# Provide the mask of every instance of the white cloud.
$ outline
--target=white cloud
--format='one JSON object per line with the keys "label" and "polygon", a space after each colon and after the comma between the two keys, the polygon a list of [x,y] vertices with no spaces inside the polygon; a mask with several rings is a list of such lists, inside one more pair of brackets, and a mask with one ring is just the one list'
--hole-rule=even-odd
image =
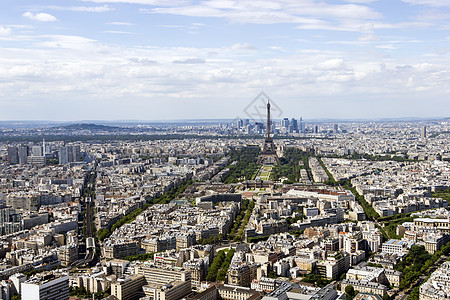
{"label": "white cloud", "polygon": [[434,26],[434,24],[429,22],[402,22],[398,23],[373,23],[374,29],[399,29],[418,28],[428,28]]}
{"label": "white cloud", "polygon": [[158,27],[165,28],[185,28],[185,26],[181,25],[158,25]]}
{"label": "white cloud", "polygon": [[80,36],[58,35],[44,35],[39,38],[45,39],[35,44],[40,47],[49,48],[58,48],[78,50],[85,50],[90,49],[96,45],[97,41]]}
{"label": "white cloud", "polygon": [[173,63],[178,64],[202,64],[206,63],[206,60],[201,58],[187,58],[189,59],[179,60],[174,60]]}
{"label": "white cloud", "polygon": [[137,33],[135,33],[126,31],[104,31],[105,33],[116,34],[128,34],[132,35]]}
{"label": "white cloud", "polygon": [[391,44],[384,44],[382,45],[376,45],[375,47],[377,48],[391,50],[395,50],[399,48]]}
{"label": "white cloud", "polygon": [[367,34],[366,34],[359,37],[358,40],[361,41],[365,42],[376,41],[378,40],[378,38],[375,34],[371,33]]}
{"label": "white cloud", "polygon": [[422,20],[427,20],[425,21],[432,20],[432,21],[439,20],[446,20],[450,19],[450,12],[447,11],[447,12],[440,11],[436,9],[437,10],[432,9],[434,10],[427,10],[420,13],[421,14],[417,16],[417,19]]}
{"label": "white cloud", "polygon": [[0,35],[0,40],[6,41],[19,42],[29,42],[34,40],[34,37],[30,35],[21,34],[21,35],[10,34],[8,35]]}
{"label": "white cloud", "polygon": [[343,59],[337,58],[335,59],[330,59],[320,63],[316,66],[316,69],[325,70],[343,69],[344,67],[344,63]]}
{"label": "white cloud", "polygon": [[170,5],[156,6],[153,8],[141,8],[140,11],[144,13],[150,13],[171,14],[195,17],[212,17],[228,19],[230,22],[239,23],[273,24],[280,23],[289,23],[300,24],[299,28],[310,29],[331,29],[337,30],[341,27],[349,28],[345,24],[350,22],[354,22],[358,25],[368,20],[373,20],[381,18],[381,14],[367,6],[352,4],[331,4],[309,0],[298,1],[290,0],[281,0],[276,2],[267,0],[244,1],[230,0],[209,0],[200,2],[188,1],[183,5]]}
{"label": "white cloud", "polygon": [[112,7],[108,5],[105,5],[101,6],[71,6],[67,7],[61,6],[48,6],[47,8],[52,10],[65,11],[69,11],[88,12],[100,13],[105,12],[112,11],[116,10]]}
{"label": "white cloud", "polygon": [[12,33],[12,29],[9,27],[0,26],[0,36],[7,36],[11,34]]}
{"label": "white cloud", "polygon": [[[319,30],[340,31],[363,32],[367,34],[376,29],[409,28],[422,28],[434,26],[431,22],[380,23],[375,21],[383,18],[381,13],[368,6],[371,0],[349,0],[347,4],[333,4],[322,1],[304,0],[281,0],[277,1],[265,0],[244,1],[232,0],[212,0],[196,1],[188,0],[173,2],[154,0],[150,1],[142,0],[116,0],[112,1],[102,0],[93,0],[93,2],[120,2],[146,4],[153,7],[139,9],[140,13],[157,14],[169,14],[194,17],[210,17],[226,19],[233,23],[275,24],[280,23],[288,23],[297,24],[296,28],[304,30]],[[418,2],[428,0],[414,0]],[[175,27],[178,25],[166,25]],[[367,26],[372,27],[369,31]]]}
{"label": "white cloud", "polygon": [[[110,118],[141,118],[147,112],[146,119],[162,118],[164,111],[170,111],[170,118],[181,116],[192,119],[194,111],[205,114],[205,107],[221,105],[221,100],[238,99],[234,105],[239,105],[239,101],[251,100],[262,88],[275,99],[316,99],[322,97],[344,98],[373,97],[417,97],[418,93],[425,92],[428,99],[433,93],[450,94],[450,64],[446,57],[423,58],[423,63],[407,56],[394,60],[375,55],[364,49],[360,51],[336,51],[313,49],[300,49],[296,52],[254,51],[248,56],[243,56],[241,51],[233,51],[233,46],[208,48],[143,46],[139,47],[111,46],[80,36],[44,35],[33,37],[32,48],[0,48],[0,106],[4,109],[4,102],[17,103],[17,112],[23,112],[23,101],[31,101],[27,106],[37,116],[41,117],[38,111],[30,108],[33,104],[40,107],[60,109],[51,111],[60,118],[76,118],[77,107],[88,107],[106,119],[108,110],[114,113]],[[231,113],[226,107],[215,108],[226,116]],[[396,44],[384,42],[385,37],[380,37],[380,45]],[[218,99],[212,104],[206,100],[201,105],[202,99]],[[295,112],[295,101],[288,106]],[[123,99],[127,99],[129,106],[123,107]],[[135,111],[130,110],[135,104],[140,108]],[[188,102],[193,105],[189,108],[182,106]],[[64,105],[59,105],[58,99],[64,99]],[[0,116],[8,117],[2,108]],[[148,109],[155,106],[156,113]],[[180,110],[179,115],[175,115],[175,110]],[[69,109],[72,102],[74,109]]]}
{"label": "white cloud", "polygon": [[182,0],[173,0],[169,1],[165,0],[81,0],[85,2],[106,3],[126,3],[135,4],[150,5],[165,6],[176,5],[180,5],[186,3],[186,1]]}
{"label": "white cloud", "polygon": [[308,30],[319,30],[338,31],[359,31],[357,27],[353,26],[339,26],[332,24],[328,22],[323,22],[320,24],[308,24],[300,25],[296,27],[297,29]]}
{"label": "white cloud", "polygon": [[449,24],[450,17],[450,13],[448,10],[442,9],[442,7],[438,8],[431,8],[419,11],[417,15],[413,17],[418,21],[433,23],[435,27],[441,30],[448,30],[450,27],[450,22]]}
{"label": "white cloud", "polygon": [[285,53],[287,52],[284,48],[277,46],[270,46],[269,48],[276,51],[280,51]]}
{"label": "white cloud", "polygon": [[345,0],[346,2],[355,3],[365,3],[363,4],[371,3],[376,1],[378,0]]}
{"label": "white cloud", "polygon": [[32,20],[43,22],[53,22],[57,20],[57,18],[50,14],[46,13],[38,13],[34,14],[31,12],[26,12],[22,15],[25,17]]}
{"label": "white cloud", "polygon": [[247,43],[235,43],[237,44],[233,44],[231,47],[232,50],[256,50],[256,47],[251,44]]}
{"label": "white cloud", "polygon": [[135,23],[125,22],[109,22],[105,24],[111,25],[126,26],[133,26],[137,25]]}
{"label": "white cloud", "polygon": [[450,2],[446,0],[402,0],[403,2],[408,3],[414,5],[421,5],[437,7],[450,7]]}
{"label": "white cloud", "polygon": [[130,58],[129,61],[134,63],[139,64],[150,65],[157,64],[158,62],[154,60],[150,60],[145,58],[144,59],[134,58]]}
{"label": "white cloud", "polygon": [[362,32],[367,34],[371,33],[376,30],[381,29],[400,29],[423,28],[430,28],[436,25],[432,23],[423,21],[415,22],[384,23],[378,22],[362,23],[361,25],[360,21],[354,20],[348,20],[343,23],[335,24],[328,22],[323,21],[315,24],[310,24],[300,25],[295,28],[301,29],[318,30],[342,31],[357,32]]}

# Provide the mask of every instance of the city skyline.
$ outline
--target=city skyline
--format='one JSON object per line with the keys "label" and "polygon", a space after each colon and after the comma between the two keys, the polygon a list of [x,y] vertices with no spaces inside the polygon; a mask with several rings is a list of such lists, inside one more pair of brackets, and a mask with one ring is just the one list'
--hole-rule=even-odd
{"label": "city skyline", "polygon": [[0,120],[152,120],[246,118],[244,110],[261,91],[266,92],[288,117],[351,119],[403,118],[410,117],[431,118],[448,117],[449,69],[450,3],[434,0],[407,0],[385,1],[368,0],[326,1],[212,1],[100,0],[43,1],[39,4],[26,0],[4,4],[0,16]]}

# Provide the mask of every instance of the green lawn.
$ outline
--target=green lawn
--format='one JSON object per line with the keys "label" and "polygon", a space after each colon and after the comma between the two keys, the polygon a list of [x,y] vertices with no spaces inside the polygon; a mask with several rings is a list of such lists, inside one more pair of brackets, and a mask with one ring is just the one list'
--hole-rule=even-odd
{"label": "green lawn", "polygon": [[272,168],[272,166],[263,166],[260,171],[259,177],[263,180],[268,180],[270,179],[270,175]]}

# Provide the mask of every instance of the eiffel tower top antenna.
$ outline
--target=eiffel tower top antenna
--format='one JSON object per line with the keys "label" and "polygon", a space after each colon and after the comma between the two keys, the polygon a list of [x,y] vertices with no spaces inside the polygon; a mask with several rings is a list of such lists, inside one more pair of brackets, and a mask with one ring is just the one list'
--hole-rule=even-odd
{"label": "eiffel tower top antenna", "polygon": [[266,139],[270,139],[271,124],[270,113],[270,107],[271,107],[270,103],[270,99],[268,99],[267,106],[267,126],[266,135]]}

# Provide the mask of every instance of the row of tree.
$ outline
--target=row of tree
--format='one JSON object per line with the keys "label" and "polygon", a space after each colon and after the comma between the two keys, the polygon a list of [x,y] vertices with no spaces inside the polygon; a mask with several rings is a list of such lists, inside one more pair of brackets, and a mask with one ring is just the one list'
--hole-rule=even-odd
{"label": "row of tree", "polygon": [[364,198],[364,196],[360,195],[357,191],[352,185],[350,180],[348,179],[346,180],[340,181],[340,183],[345,189],[349,190],[354,194],[356,199],[358,202],[362,207],[368,218],[373,221],[378,219],[380,216],[374,209]]}
{"label": "row of tree", "polygon": [[418,160],[408,158],[406,155],[394,155],[395,153],[390,154],[392,155],[373,155],[365,153],[364,154],[356,153],[352,153],[354,154],[346,155],[328,155],[325,157],[335,158],[356,159],[363,159],[373,161],[387,161],[408,162],[417,162]]}
{"label": "row of tree", "polygon": [[260,151],[260,146],[247,146],[240,149],[233,149],[230,153],[230,165],[228,166],[229,172],[222,177],[222,182],[227,183],[234,183],[238,182],[242,180],[251,180],[259,169],[261,164],[258,164],[258,158]]}
{"label": "row of tree", "polygon": [[[284,152],[283,157],[281,157],[279,163],[275,165],[271,172],[270,177],[274,181],[278,180],[283,177],[288,178],[288,182],[297,182],[301,179],[300,170],[308,167],[308,157],[313,153],[305,152],[297,148],[291,148],[287,148]],[[302,162],[302,164],[299,163]]]}
{"label": "row of tree", "polygon": [[92,293],[88,291],[83,287],[74,287],[70,286],[69,289],[69,295],[71,296],[84,298],[91,299],[103,299],[109,296],[110,288],[106,291],[101,291],[94,293]]}
{"label": "row of tree", "polygon": [[236,241],[242,241],[244,235],[244,231],[248,223],[252,213],[255,203],[254,201],[251,201],[247,207],[246,212],[243,219],[238,231],[234,239]]}
{"label": "row of tree", "polygon": [[[405,289],[409,288],[412,283],[420,277],[420,275],[428,269],[428,267],[432,265],[431,261],[432,255],[426,251],[424,246],[420,245],[414,245],[410,250],[408,254],[397,264],[396,263],[395,269],[402,272],[402,277],[400,283],[400,289],[404,290]],[[428,260],[431,263],[427,263]]]}
{"label": "row of tree", "polygon": [[241,202],[240,210],[238,215],[236,217],[233,226],[230,231],[227,237],[229,240],[233,239],[233,240],[237,238],[237,235],[247,211],[249,206],[249,200],[244,198]]}
{"label": "row of tree", "polygon": [[384,224],[387,224],[384,228],[390,238],[395,239],[401,239],[401,238],[396,232],[398,224],[399,225],[405,222],[411,222],[413,221],[413,217],[403,217],[405,218],[401,218],[390,221]]}
{"label": "row of tree", "polygon": [[209,237],[210,238],[204,238],[197,241],[197,244],[201,245],[216,244],[220,243],[223,239],[223,235],[221,234],[218,235]]}
{"label": "row of tree", "polygon": [[442,191],[438,191],[432,194],[433,197],[437,198],[441,198],[448,201],[450,205],[450,188],[446,188],[448,189]]}
{"label": "row of tree", "polygon": [[123,258],[124,260],[133,261],[145,261],[150,260],[154,258],[154,253],[144,253],[142,254],[127,256]]}
{"label": "row of tree", "polygon": [[230,250],[221,250],[219,251],[208,269],[208,274],[207,272],[206,280],[211,282],[218,281],[225,281],[226,275],[233,256],[235,252],[235,248]]}
{"label": "row of tree", "polygon": [[402,278],[400,284],[400,289],[406,289],[410,287],[412,283],[413,283],[431,267],[435,264],[442,255],[450,255],[450,241],[432,255],[426,251],[424,246],[420,245],[415,245],[410,249],[409,253],[405,256],[403,260],[398,263],[395,267],[395,269],[403,273]]}
{"label": "row of tree", "polygon": [[313,284],[319,287],[323,287],[330,283],[331,281],[324,278],[320,275],[319,274],[309,273],[310,274],[306,274],[304,278],[303,277],[302,282],[305,282]]}

